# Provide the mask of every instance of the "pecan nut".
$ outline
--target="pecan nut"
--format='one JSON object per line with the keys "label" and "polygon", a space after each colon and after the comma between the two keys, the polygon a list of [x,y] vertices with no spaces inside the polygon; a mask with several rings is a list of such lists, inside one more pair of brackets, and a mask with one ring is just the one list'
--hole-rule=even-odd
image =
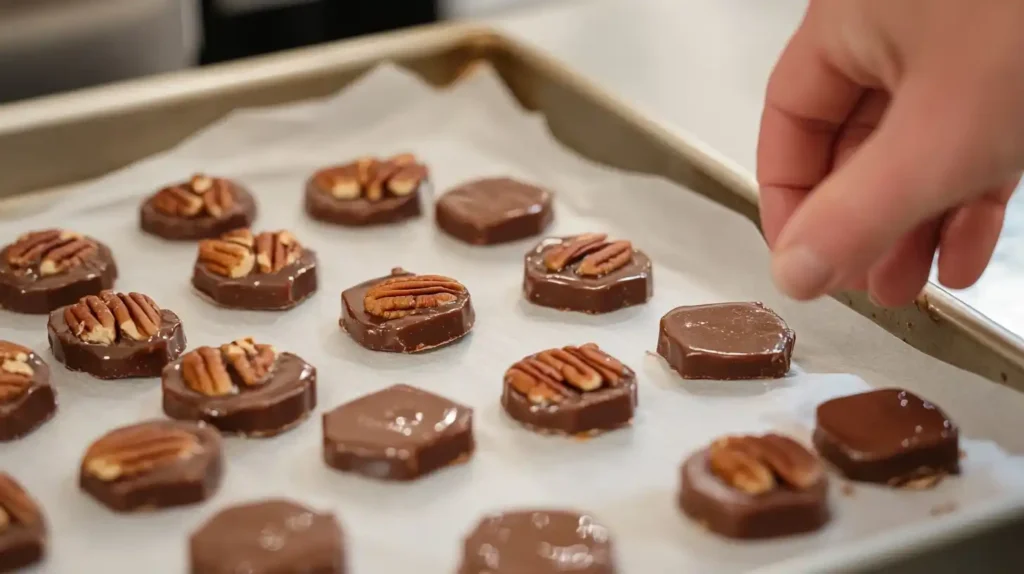
{"label": "pecan nut", "polygon": [[23,395],[31,386],[34,370],[28,361],[32,352],[28,349],[6,341],[0,341],[0,403],[11,401],[16,399]]}
{"label": "pecan nut", "polygon": [[11,477],[5,473],[0,473],[0,533],[13,524],[28,526],[39,525],[42,521],[42,516],[38,506],[21,486]]}
{"label": "pecan nut", "polygon": [[185,383],[193,391],[209,396],[223,396],[237,393],[239,389],[235,383],[236,379],[246,386],[257,386],[266,382],[271,374],[276,361],[276,352],[271,345],[256,344],[252,338],[243,338],[221,346],[219,349],[211,347],[201,347],[185,355],[182,360],[182,376]]}
{"label": "pecan nut", "polygon": [[195,434],[186,430],[146,424],[116,430],[106,435],[90,446],[85,455],[83,465],[86,472],[103,481],[111,481],[139,475],[186,460],[202,452],[202,446]]}
{"label": "pecan nut", "polygon": [[409,195],[418,189],[428,176],[428,168],[417,162],[413,154],[401,154],[387,159],[363,158],[349,164],[321,171],[316,177],[316,184],[323,189],[327,190],[336,198],[346,200],[356,199],[361,197],[371,201],[377,201],[384,198],[386,194],[398,197]]}
{"label": "pecan nut", "polygon": [[403,317],[422,309],[436,309],[455,302],[467,292],[466,288],[456,280],[438,275],[409,275],[389,278],[371,287],[365,295],[364,304],[366,311],[372,315],[385,319],[394,319]]}
{"label": "pecan nut", "polygon": [[508,369],[504,380],[514,389],[535,404],[558,403],[576,398],[581,394],[618,386],[627,378],[632,376],[632,371],[623,364],[603,351],[594,342],[579,346],[567,346],[560,349],[550,349],[524,358]]}
{"label": "pecan nut", "polygon": [[599,277],[621,269],[633,259],[633,247],[629,241],[622,240],[609,242],[606,234],[594,233],[586,233],[566,239],[562,243],[547,250],[544,255],[544,265],[550,272],[559,272],[578,262],[575,271],[578,275],[589,277]]}
{"label": "pecan nut", "polygon": [[224,179],[198,174],[192,177],[188,182],[171,186],[161,190],[153,197],[152,204],[155,209],[167,215],[186,218],[209,216],[215,218],[220,218],[235,205],[235,194],[232,183]]}
{"label": "pecan nut", "polygon": [[152,299],[146,295],[138,293],[116,293],[112,291],[103,291],[97,296],[88,296],[65,309],[64,318],[71,332],[78,338],[87,343],[106,345],[112,345],[120,339],[125,339],[139,341],[148,340],[158,333],[162,323],[160,309]]}
{"label": "pecan nut", "polygon": [[249,230],[237,230],[225,234],[219,238],[200,241],[198,252],[198,262],[211,272],[230,278],[239,278],[248,275],[254,268],[256,259],[253,249],[255,240]]}
{"label": "pecan nut", "polygon": [[57,229],[52,229],[27,233],[18,238],[7,250],[7,261],[10,266],[19,271],[36,270],[40,276],[50,276],[63,273],[82,264],[98,254],[99,250],[97,243],[75,232]]}
{"label": "pecan nut", "polygon": [[255,260],[261,273],[275,273],[296,262],[302,255],[302,246],[292,234],[286,231],[262,232],[255,240]]}
{"label": "pecan nut", "polygon": [[823,476],[823,467],[816,456],[797,442],[785,436],[770,433],[759,436],[735,436],[725,437],[714,442],[709,449],[708,460],[711,471],[730,486],[752,495],[762,494],[783,486],[796,490],[805,490],[817,483]]}

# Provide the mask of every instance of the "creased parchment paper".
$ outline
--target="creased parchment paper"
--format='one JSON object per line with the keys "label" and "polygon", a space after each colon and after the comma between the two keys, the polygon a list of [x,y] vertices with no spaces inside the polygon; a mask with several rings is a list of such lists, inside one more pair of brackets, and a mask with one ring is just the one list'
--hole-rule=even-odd
{"label": "creased parchment paper", "polygon": [[[589,163],[560,146],[545,130],[542,120],[518,109],[493,72],[483,68],[448,92],[435,91],[396,67],[382,67],[334,98],[271,109],[239,111],[171,151],[87,184],[43,205],[24,205],[4,215],[3,240],[34,228],[61,225],[98,237],[113,247],[122,272],[118,289],[143,291],[182,317],[190,345],[218,344],[247,334],[302,356],[319,368],[319,407],[312,418],[292,432],[269,440],[228,439],[226,477],[219,494],[202,506],[130,516],[116,516],[77,490],[78,458],[91,441],[115,426],[162,415],[158,380],[104,382],[63,370],[46,349],[45,318],[1,313],[0,337],[30,345],[52,363],[60,400],[59,416],[28,438],[0,447],[0,467],[20,478],[45,506],[52,532],[50,559],[37,571],[171,574],[187,571],[187,535],[223,506],[263,497],[284,496],[337,512],[345,527],[352,573],[453,573],[464,535],[484,513],[515,507],[569,507],[591,512],[611,529],[623,573],[729,572],[776,565],[781,571],[809,571],[808,553],[829,557],[875,536],[908,544],[919,534],[956,528],[996,509],[1018,505],[1024,482],[1024,434],[1019,432],[1024,397],[920,354],[832,300],[799,306],[784,300],[770,287],[767,251],[754,228],[740,217],[660,179],[626,174]],[[833,522],[818,534],[771,542],[737,543],[717,538],[681,516],[675,505],[679,465],[686,455],[721,434],[776,429],[808,440],[815,406],[825,399],[878,386],[909,387],[945,408],[963,428],[964,474],[922,493],[858,485],[845,494],[837,477],[832,484]],[[557,192],[555,235],[597,230],[632,240],[655,261],[656,290],[649,304],[597,318],[532,307],[521,298],[522,256],[534,240],[492,248],[468,247],[439,234],[429,214],[408,224],[351,230],[311,222],[302,212],[302,184],[315,168],[367,154],[388,154],[414,151],[430,166],[436,191],[476,176],[508,175],[544,185]],[[166,242],[140,233],[136,214],[141,199],[163,184],[199,171],[236,178],[252,189],[260,204],[257,229],[289,229],[320,254],[320,292],[301,307],[285,313],[238,312],[216,308],[195,296],[188,283],[196,245]],[[401,381],[419,386],[474,407],[478,449],[470,462],[410,484],[382,483],[330,470],[321,462],[320,414],[346,401]],[[503,371],[516,359],[544,348],[595,341],[639,372],[641,405],[633,427],[584,442],[534,435],[508,420],[498,404]],[[730,300],[762,300],[779,311],[797,332],[794,374],[779,382],[683,383],[653,353],[660,316],[675,306]],[[417,357],[374,353],[355,345],[337,326],[340,290],[395,267],[459,277],[470,289],[479,320],[471,336],[453,346]]]}

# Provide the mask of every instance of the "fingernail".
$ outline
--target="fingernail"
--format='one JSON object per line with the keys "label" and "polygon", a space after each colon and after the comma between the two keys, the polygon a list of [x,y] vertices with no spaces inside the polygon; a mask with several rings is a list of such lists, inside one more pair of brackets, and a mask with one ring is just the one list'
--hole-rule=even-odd
{"label": "fingernail", "polygon": [[775,255],[772,262],[772,271],[775,283],[782,292],[796,299],[810,299],[824,294],[828,289],[833,281],[834,271],[828,263],[812,250],[804,246],[797,245],[786,248]]}

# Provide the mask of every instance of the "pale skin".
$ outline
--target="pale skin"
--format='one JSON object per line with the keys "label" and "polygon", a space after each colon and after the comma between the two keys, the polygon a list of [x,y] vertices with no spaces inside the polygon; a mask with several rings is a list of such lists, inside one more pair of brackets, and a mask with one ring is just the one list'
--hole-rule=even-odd
{"label": "pale skin", "polygon": [[785,49],[770,78],[759,138],[757,176],[761,187],[762,225],[772,253],[772,272],[777,285],[786,294],[802,301],[845,289],[866,290],[877,303],[891,307],[910,303],[925,285],[936,252],[939,282],[954,289],[974,285],[988,264],[1003,223],[1007,203],[1024,170],[1024,0],[811,0],[805,18]]}

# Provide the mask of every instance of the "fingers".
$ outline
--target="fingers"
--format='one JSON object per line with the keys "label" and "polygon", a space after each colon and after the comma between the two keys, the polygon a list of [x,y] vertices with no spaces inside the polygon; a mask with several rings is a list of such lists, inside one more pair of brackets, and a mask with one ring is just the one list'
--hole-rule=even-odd
{"label": "fingers", "polygon": [[902,306],[913,302],[928,280],[940,235],[941,219],[935,219],[919,226],[904,237],[870,270],[868,277],[868,291],[872,300],[877,304],[888,307]]}
{"label": "fingers", "polygon": [[955,209],[949,216],[943,229],[939,250],[938,277],[940,283],[948,288],[962,289],[973,285],[981,276],[992,256],[1003,224],[1007,204],[1018,182],[1015,181],[995,189],[978,199]]}

